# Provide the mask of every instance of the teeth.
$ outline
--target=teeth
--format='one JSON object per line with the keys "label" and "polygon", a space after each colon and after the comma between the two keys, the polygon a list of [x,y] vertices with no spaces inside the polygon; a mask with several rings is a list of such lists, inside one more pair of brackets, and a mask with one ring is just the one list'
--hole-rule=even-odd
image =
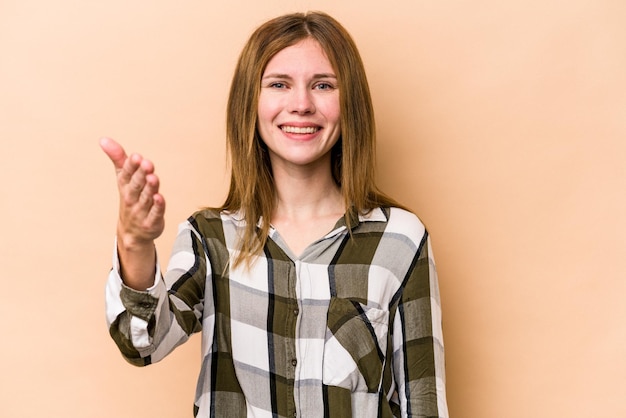
{"label": "teeth", "polygon": [[282,126],[281,128],[283,132],[289,133],[302,134],[310,134],[314,133],[319,129],[316,127],[302,127],[286,126]]}

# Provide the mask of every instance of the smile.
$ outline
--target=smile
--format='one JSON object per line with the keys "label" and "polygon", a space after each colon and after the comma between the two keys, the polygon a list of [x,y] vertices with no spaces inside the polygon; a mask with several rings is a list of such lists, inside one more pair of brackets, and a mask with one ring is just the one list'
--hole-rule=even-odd
{"label": "smile", "polygon": [[316,132],[321,128],[312,126],[307,127],[285,126],[281,126],[280,128],[283,132],[287,133],[302,134],[311,134]]}

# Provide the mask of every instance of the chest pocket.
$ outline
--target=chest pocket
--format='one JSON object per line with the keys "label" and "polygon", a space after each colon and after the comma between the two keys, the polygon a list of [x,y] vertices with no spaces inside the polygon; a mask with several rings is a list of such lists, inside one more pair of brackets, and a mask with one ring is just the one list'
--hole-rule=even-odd
{"label": "chest pocket", "polygon": [[347,299],[332,297],[328,310],[326,335],[324,344],[323,381],[325,385],[342,387],[353,392],[366,392],[373,393],[378,392],[381,383],[387,347],[389,312],[373,308],[368,308],[358,302]]}

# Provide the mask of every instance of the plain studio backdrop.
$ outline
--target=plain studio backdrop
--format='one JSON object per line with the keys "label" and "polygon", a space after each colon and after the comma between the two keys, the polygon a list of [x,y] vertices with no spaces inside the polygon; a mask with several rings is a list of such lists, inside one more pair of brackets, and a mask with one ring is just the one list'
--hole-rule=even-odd
{"label": "plain studio backdrop", "polygon": [[0,416],[9,418],[36,417],[190,417],[199,363],[199,338],[194,338],[161,363],[141,369],[126,364],[109,338],[104,319],[104,285],[111,262],[117,211],[117,193],[112,166],[97,144],[100,136],[110,136],[154,160],[168,204],[166,232],[157,243],[162,265],[166,263],[178,223],[200,207],[221,204],[228,186],[224,132],[225,102],[236,59],[250,32],[268,18],[292,11],[323,10],[335,16],[354,36],[368,71],[376,112],[378,135],[378,180],[383,189],[415,210],[431,231],[439,273],[443,308],[449,406],[452,418],[626,417],[626,35],[626,3],[622,0],[481,0],[220,1],[143,1],[1,0],[0,5],[0,232],[1,281],[0,304]]}

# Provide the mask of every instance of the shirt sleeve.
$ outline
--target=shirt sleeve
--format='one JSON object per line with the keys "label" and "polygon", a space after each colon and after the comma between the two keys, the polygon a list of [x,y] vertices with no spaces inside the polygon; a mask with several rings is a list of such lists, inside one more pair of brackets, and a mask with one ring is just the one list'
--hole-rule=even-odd
{"label": "shirt sleeve", "polygon": [[395,314],[393,335],[394,353],[394,372],[402,417],[431,417],[448,418],[448,413],[445,388],[444,348],[443,342],[440,300],[436,270],[429,236],[426,234],[406,279],[398,307]]}
{"label": "shirt sleeve", "polygon": [[162,275],[157,258],[156,272],[153,286],[145,291],[136,291],[123,284],[120,273],[120,265],[117,250],[114,251],[113,264],[106,286],[106,318],[110,334],[126,360],[137,366],[144,366],[161,360],[175,348],[189,339],[190,335],[201,330],[204,305],[204,289],[210,273],[210,265],[203,246],[201,237],[188,221],[180,225],[166,274]]}

